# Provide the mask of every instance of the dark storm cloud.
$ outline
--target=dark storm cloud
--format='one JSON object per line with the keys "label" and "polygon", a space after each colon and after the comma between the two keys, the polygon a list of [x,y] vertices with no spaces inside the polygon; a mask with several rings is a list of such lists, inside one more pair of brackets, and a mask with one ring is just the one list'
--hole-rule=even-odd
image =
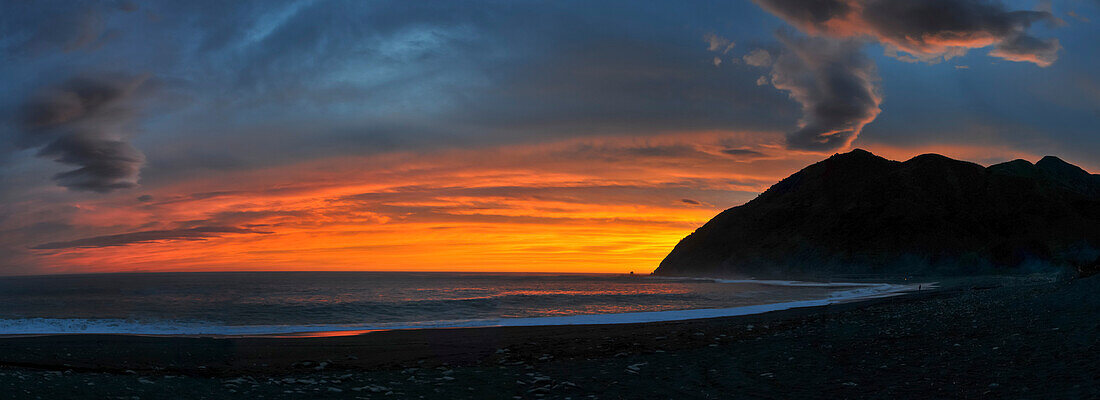
{"label": "dark storm cloud", "polygon": [[84,238],[70,241],[52,242],[38,245],[30,248],[37,250],[52,250],[74,248],[92,248],[122,246],[133,244],[155,242],[189,240],[200,240],[221,236],[225,234],[267,234],[271,232],[260,231],[248,228],[225,226],[203,226],[190,228],[167,230],[152,230]]}
{"label": "dark storm cloud", "polygon": [[1007,10],[1000,1],[974,0],[929,0],[917,1],[895,0],[818,0],[806,1],[784,0],[754,0],[764,8],[809,34],[837,37],[868,37],[881,42],[898,58],[911,61],[936,61],[963,55],[970,49],[994,46],[991,56],[1017,61],[1032,62],[1041,66],[1048,66],[1056,60],[1059,47],[1058,39],[1040,39],[1029,35],[1027,31],[1035,22],[1061,23],[1050,11]]}
{"label": "dark storm cloud", "polygon": [[67,165],[76,166],[76,169],[55,175],[54,179],[59,185],[75,190],[102,192],[137,186],[140,169],[146,157],[126,140],[126,131],[134,116],[131,101],[146,77],[88,76],[68,80],[58,85],[44,89],[25,102],[19,110],[18,121],[22,131],[18,141],[22,147],[40,148],[36,155]]}
{"label": "dark storm cloud", "polygon": [[814,151],[830,151],[845,148],[858,136],[864,125],[874,120],[880,111],[879,106],[881,99],[877,85],[878,79],[875,64],[862,53],[860,43],[819,38],[798,38],[780,34],[779,38],[787,48],[771,64],[770,81],[774,87],[787,92],[791,98],[801,105],[803,113],[798,129],[787,134],[787,148]]}

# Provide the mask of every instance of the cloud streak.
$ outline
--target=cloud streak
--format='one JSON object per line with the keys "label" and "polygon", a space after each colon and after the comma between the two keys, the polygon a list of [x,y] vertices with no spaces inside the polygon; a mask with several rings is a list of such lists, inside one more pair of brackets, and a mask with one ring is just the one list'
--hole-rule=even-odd
{"label": "cloud streak", "polygon": [[45,89],[26,101],[19,110],[20,142],[24,147],[38,148],[37,156],[78,168],[57,174],[52,178],[61,186],[74,190],[104,192],[137,186],[140,170],[145,160],[144,154],[126,141],[126,131],[134,117],[133,100],[147,77],[86,76],[72,79]]}
{"label": "cloud streak", "polygon": [[191,228],[168,230],[152,230],[110,235],[98,236],[67,241],[45,243],[30,248],[36,250],[54,250],[76,248],[93,248],[123,246],[134,244],[171,241],[192,240],[201,240],[214,237],[219,237],[225,234],[267,234],[272,233],[248,228],[224,226],[205,226]]}

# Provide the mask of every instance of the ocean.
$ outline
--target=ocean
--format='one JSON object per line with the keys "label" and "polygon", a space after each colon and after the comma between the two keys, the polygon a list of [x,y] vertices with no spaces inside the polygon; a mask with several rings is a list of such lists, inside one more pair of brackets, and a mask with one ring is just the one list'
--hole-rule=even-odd
{"label": "ocean", "polygon": [[339,272],[222,272],[214,273],[162,273],[0,277],[0,335],[97,333],[163,335],[280,335],[339,334],[374,330],[455,327],[546,325],[646,322],[737,315],[893,295],[909,288],[903,285],[858,283],[822,283],[657,277],[611,274],[457,273]]}

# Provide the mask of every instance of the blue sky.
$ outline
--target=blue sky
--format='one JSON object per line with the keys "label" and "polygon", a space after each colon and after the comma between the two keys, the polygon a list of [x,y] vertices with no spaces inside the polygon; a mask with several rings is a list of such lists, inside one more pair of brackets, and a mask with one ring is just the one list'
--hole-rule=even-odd
{"label": "blue sky", "polygon": [[[196,229],[196,225],[147,200],[233,190],[264,192],[301,182],[270,182],[265,186],[240,188],[243,175],[271,176],[329,162],[329,174],[408,171],[448,154],[465,154],[450,169],[483,167],[556,173],[584,171],[599,181],[601,172],[647,164],[661,183],[629,190],[664,192],[674,176],[681,194],[665,193],[678,208],[707,204],[700,216],[734,205],[811,160],[859,146],[903,158],[932,150],[985,163],[1051,153],[1098,172],[1100,110],[1100,1],[1018,1],[938,0],[926,3],[934,13],[887,0],[743,1],[728,2],[680,1],[567,2],[239,1],[234,2],[100,1],[7,2],[0,19],[0,74],[6,77],[0,95],[0,166],[0,245],[28,265],[62,265],[43,261],[57,255],[27,250],[43,243],[140,232]],[[613,197],[627,203],[644,200],[593,186],[591,197],[573,192],[572,201],[599,203]],[[88,214],[139,213],[142,222],[89,222]],[[503,160],[529,146],[554,150],[507,164]],[[199,234],[205,243],[246,228],[234,227]],[[937,46],[963,32],[970,43],[945,50]],[[771,56],[767,63],[745,60],[751,52],[763,50]],[[362,186],[375,178],[357,175],[345,184]],[[698,168],[721,168],[730,176],[719,178]],[[348,158],[370,159],[349,167]],[[852,13],[853,4],[870,11]]]}

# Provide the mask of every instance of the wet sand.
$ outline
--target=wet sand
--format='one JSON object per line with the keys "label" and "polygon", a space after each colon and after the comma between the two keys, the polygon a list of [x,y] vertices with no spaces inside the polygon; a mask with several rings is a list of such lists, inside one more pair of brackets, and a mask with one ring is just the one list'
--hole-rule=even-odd
{"label": "wet sand", "polygon": [[1100,391],[1100,278],[1053,283],[963,284],[899,297],[735,317],[643,324],[449,329],[373,332],[355,336],[308,338],[195,338],[104,335],[72,335],[0,338],[0,398],[421,398],[867,398],[1096,398]]}

